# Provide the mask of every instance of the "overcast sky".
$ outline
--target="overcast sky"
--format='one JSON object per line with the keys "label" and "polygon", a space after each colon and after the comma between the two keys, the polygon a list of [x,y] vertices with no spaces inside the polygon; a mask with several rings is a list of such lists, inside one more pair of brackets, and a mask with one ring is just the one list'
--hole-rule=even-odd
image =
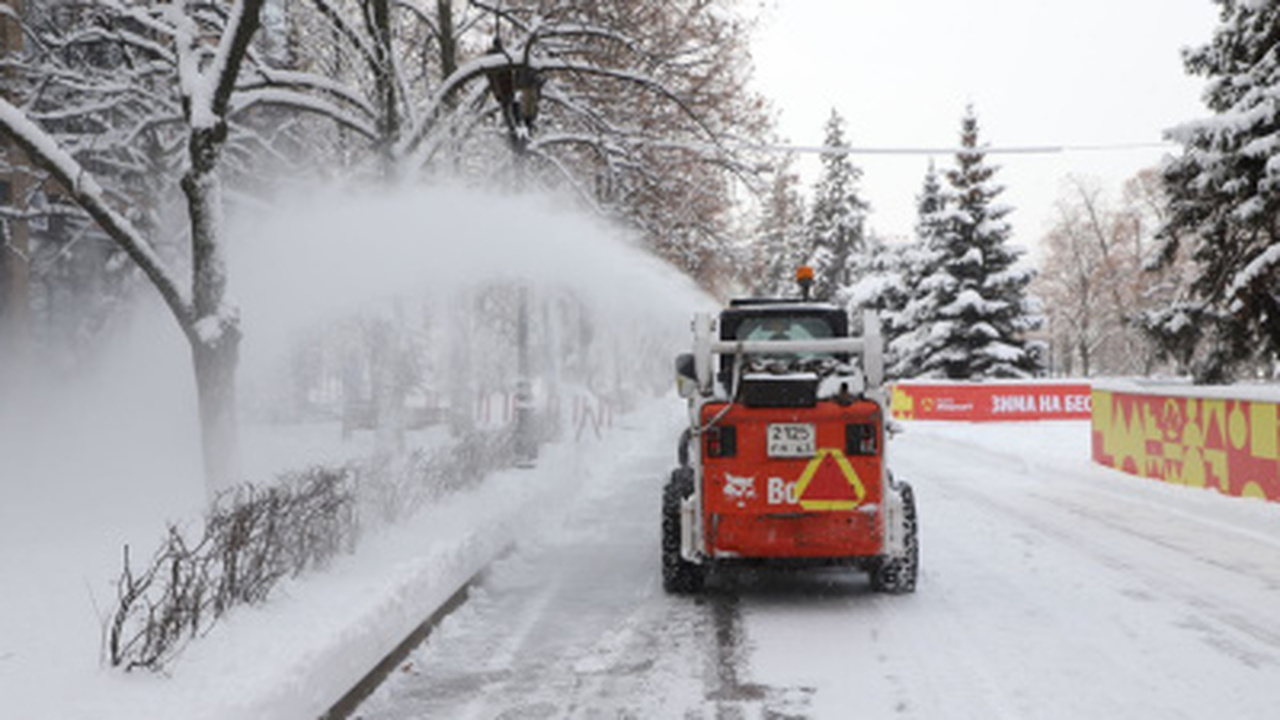
{"label": "overcast sky", "polygon": [[[833,107],[846,118],[848,143],[866,147],[955,147],[964,106],[973,102],[984,142],[998,146],[1159,143],[1164,129],[1207,113],[1199,100],[1204,79],[1184,74],[1179,49],[1207,42],[1216,24],[1216,6],[1209,0],[908,0],[764,0],[764,19],[754,44],[757,88],[776,103],[782,136],[798,145],[821,145],[824,123]],[[989,156],[1002,167],[995,178],[1008,188],[1001,199],[1012,207],[1015,242],[1032,248],[1051,221],[1062,178],[1071,174],[1097,179],[1117,197],[1123,180],[1177,148],[1150,148],[1104,152],[1075,152],[1037,156]],[[884,236],[909,235],[914,222],[914,200],[928,162],[928,156],[854,156],[854,163],[863,169],[863,194],[872,205],[871,226]],[[801,163],[807,187],[816,173],[817,162],[811,154]],[[953,159],[947,154],[936,158],[939,167],[949,167]]]}

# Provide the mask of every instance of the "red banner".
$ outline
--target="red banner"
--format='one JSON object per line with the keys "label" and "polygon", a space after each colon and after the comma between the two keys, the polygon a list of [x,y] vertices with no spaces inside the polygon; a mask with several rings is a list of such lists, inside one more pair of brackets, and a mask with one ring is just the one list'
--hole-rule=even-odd
{"label": "red banner", "polygon": [[891,405],[893,416],[900,419],[923,420],[1000,421],[1090,419],[1092,405],[1090,385],[1081,383],[958,383],[954,384],[901,382],[893,386]]}

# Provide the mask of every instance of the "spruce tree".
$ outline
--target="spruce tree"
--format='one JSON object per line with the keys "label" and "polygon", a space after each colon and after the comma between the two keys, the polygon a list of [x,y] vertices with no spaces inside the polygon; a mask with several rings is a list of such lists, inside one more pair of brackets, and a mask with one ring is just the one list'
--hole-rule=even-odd
{"label": "spruce tree", "polygon": [[[852,263],[864,244],[865,220],[869,205],[860,198],[858,191],[861,170],[854,166],[846,154],[830,150],[822,156],[822,172],[815,189],[815,195],[808,225],[808,236],[811,247],[809,261],[815,272],[814,295],[819,298],[833,300],[852,283]],[[825,127],[824,145],[828,148],[841,148],[847,146],[844,134],[845,121],[834,108]]]}
{"label": "spruce tree", "polygon": [[888,362],[886,375],[896,378],[908,378],[924,375],[925,359],[939,351],[948,333],[941,332],[949,323],[939,322],[938,313],[942,291],[954,286],[954,278],[943,272],[942,261],[947,240],[946,199],[936,167],[931,160],[922,183],[921,191],[917,197],[917,218],[914,241],[903,250],[901,259],[904,297],[901,307],[893,319],[898,331],[888,342]]}
{"label": "spruce tree", "polygon": [[862,310],[876,310],[879,316],[886,349],[885,364],[888,377],[897,377],[892,370],[896,363],[894,342],[907,329],[902,322],[902,315],[909,299],[909,271],[908,260],[914,248],[906,243],[887,243],[872,234],[865,242],[863,251],[856,254],[851,262],[853,281],[841,294],[856,324],[860,319]]}
{"label": "spruce tree", "polygon": [[1171,202],[1169,219],[1158,235],[1162,244],[1159,261],[1166,265],[1176,257],[1180,243],[1186,241],[1197,270],[1191,286],[1192,301],[1163,312],[1148,328],[1169,352],[1186,351],[1187,327],[1200,328],[1210,344],[1194,371],[1201,382],[1227,381],[1235,365],[1251,356],[1276,356],[1280,351],[1280,190],[1280,0],[1218,0],[1221,21],[1210,44],[1184,52],[1186,71],[1210,78],[1204,97],[1213,116],[1177,127],[1168,135],[1185,146],[1182,154],[1165,165],[1163,176]]}
{"label": "spruce tree", "polygon": [[921,374],[952,379],[1005,378],[1028,378],[1039,370],[1039,351],[1025,342],[1024,333],[1039,326],[1041,321],[1025,291],[1034,274],[1030,269],[1014,267],[1023,250],[1009,245],[1011,228],[1004,219],[1012,208],[995,202],[1004,188],[992,181],[997,167],[988,165],[978,140],[978,122],[971,107],[967,109],[961,124],[961,150],[955,155],[956,167],[947,172],[948,188],[938,269],[921,283],[930,293],[928,313],[919,320],[928,327],[928,342],[920,364]]}
{"label": "spruce tree", "polygon": [[804,203],[798,188],[799,178],[791,168],[793,158],[789,154],[775,173],[763,209],[760,225],[755,266],[758,271],[753,281],[753,290],[757,296],[786,296],[795,294],[794,273],[807,260],[808,250],[805,234]]}

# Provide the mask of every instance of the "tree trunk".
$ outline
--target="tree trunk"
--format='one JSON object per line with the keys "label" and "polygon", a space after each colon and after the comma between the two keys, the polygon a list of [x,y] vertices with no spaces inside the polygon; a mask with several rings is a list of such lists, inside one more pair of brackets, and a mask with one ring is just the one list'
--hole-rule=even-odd
{"label": "tree trunk", "polygon": [[[24,369],[30,338],[30,256],[27,220],[18,218],[10,220],[7,225],[0,223],[0,348],[5,359],[5,369]],[[0,204],[16,204],[22,208],[26,191],[23,171],[9,174],[10,184],[0,183]],[[25,163],[24,159],[14,158],[16,151],[10,150],[9,160],[18,160],[13,164]]]}
{"label": "tree trunk", "polygon": [[[103,192],[95,179],[65,153],[45,132],[25,118],[11,102],[0,102],[0,125],[33,160],[46,169],[138,266],[160,293],[191,345],[202,427],[202,443],[207,487],[211,495],[240,480],[235,387],[240,337],[238,313],[225,303],[226,265],[222,249],[221,186],[215,170],[227,135],[226,119],[239,71],[257,29],[264,0],[240,0],[229,7],[228,24],[216,55],[224,62],[205,68],[194,45],[179,43],[177,50],[184,114],[189,126],[188,149],[190,168],[181,184],[188,201],[191,225],[192,286],[189,298],[137,228],[105,202]],[[205,87],[208,80],[214,80],[213,93],[190,94],[194,87]],[[207,68],[218,72],[217,76],[204,77]]]}
{"label": "tree trunk", "polygon": [[[454,26],[452,0],[437,0],[437,22],[439,30],[439,51],[442,81],[452,76],[457,71],[457,43]],[[450,106],[455,102],[451,99],[447,101]]]}
{"label": "tree trunk", "polygon": [[378,118],[377,127],[379,136],[382,178],[388,182],[394,174],[394,145],[400,133],[400,120],[394,70],[392,63],[390,0],[370,0],[371,4],[368,10],[368,21],[376,66],[374,70],[375,94],[378,105]]}
{"label": "tree trunk", "polygon": [[463,437],[475,430],[475,419],[473,415],[477,399],[474,390],[475,361],[472,344],[472,318],[467,308],[472,296],[469,290],[458,293],[449,309],[450,331],[447,337],[448,342],[447,377],[452,378],[447,390],[449,401],[449,425],[451,437]]}
{"label": "tree trunk", "polygon": [[201,438],[207,490],[211,498],[242,480],[239,453],[236,384],[238,364],[239,334],[226,333],[217,344],[192,343],[192,354],[196,379],[201,428]]}
{"label": "tree trunk", "polygon": [[[26,218],[12,218],[7,221],[0,220],[0,353],[5,358],[4,369],[22,371],[26,369],[30,344],[30,227]],[[7,138],[0,141],[0,159],[7,166],[0,180],[0,204],[25,207],[28,195],[29,170],[30,162],[17,144],[11,144]],[[0,42],[17,56],[22,52],[24,37],[19,23],[0,17]],[[0,98],[21,105],[21,99],[15,89],[19,86],[16,75],[20,72],[15,65],[7,65],[0,69]],[[23,0],[11,0],[10,5],[19,18],[23,12]]]}
{"label": "tree trunk", "polygon": [[235,386],[240,338],[238,313],[225,304],[226,265],[221,234],[222,196],[217,166],[226,133],[226,125],[220,122],[210,127],[192,129],[189,141],[190,169],[181,184],[187,199],[191,225],[193,313],[184,326],[192,351],[202,429],[202,448],[207,488],[211,496],[241,481],[240,473]]}

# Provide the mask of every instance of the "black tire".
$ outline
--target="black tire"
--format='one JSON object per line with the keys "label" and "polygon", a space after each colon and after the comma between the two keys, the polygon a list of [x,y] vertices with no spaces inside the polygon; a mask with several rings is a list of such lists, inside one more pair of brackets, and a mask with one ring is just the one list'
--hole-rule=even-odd
{"label": "black tire", "polygon": [[677,452],[678,465],[682,468],[687,468],[689,465],[689,461],[691,436],[691,430],[685,428],[680,437]]}
{"label": "black tire", "polygon": [[919,560],[918,519],[913,490],[909,483],[902,482],[894,484],[902,499],[904,520],[906,525],[905,540],[906,552],[902,558],[882,558],[871,570],[871,581],[874,591],[892,594],[906,594],[916,592]]}
{"label": "black tire", "polygon": [[704,582],[704,568],[700,565],[686,561],[681,555],[680,505],[683,499],[691,495],[693,491],[693,471],[689,468],[681,468],[672,472],[671,477],[664,489],[662,516],[662,573],[664,591],[675,594],[696,593],[702,589]]}

